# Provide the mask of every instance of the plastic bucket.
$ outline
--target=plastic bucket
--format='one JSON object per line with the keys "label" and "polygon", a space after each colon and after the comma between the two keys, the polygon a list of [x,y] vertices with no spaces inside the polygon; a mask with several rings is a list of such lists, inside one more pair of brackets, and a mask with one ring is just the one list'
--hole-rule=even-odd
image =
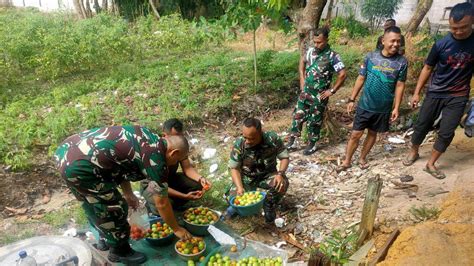
{"label": "plastic bucket", "polygon": [[236,196],[231,196],[229,201],[231,206],[235,209],[240,216],[249,216],[253,215],[258,214],[261,212],[266,195],[266,193],[260,191],[260,193],[263,197],[260,201],[251,205],[243,206],[239,206],[234,204],[234,201]]}

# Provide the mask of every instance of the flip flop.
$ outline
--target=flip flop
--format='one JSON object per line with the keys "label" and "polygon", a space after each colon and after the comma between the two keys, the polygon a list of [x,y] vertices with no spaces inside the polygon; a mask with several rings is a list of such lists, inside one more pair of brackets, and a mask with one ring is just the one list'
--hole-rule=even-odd
{"label": "flip flop", "polygon": [[344,171],[352,167],[352,165],[347,166],[343,165],[341,165],[337,167],[336,170],[337,173]]}
{"label": "flip flop", "polygon": [[404,162],[403,160],[403,165],[405,166],[409,166],[413,165],[415,161],[416,161],[420,158],[419,154],[415,154],[417,155],[411,158],[409,157],[405,158]]}
{"label": "flip flop", "polygon": [[437,169],[430,169],[429,167],[425,167],[423,170],[428,173],[434,177],[438,179],[442,179],[446,178],[446,175],[442,172]]}
{"label": "flip flop", "polygon": [[359,168],[363,170],[368,169],[370,166],[370,164],[366,162],[364,163],[363,163],[359,161]]}

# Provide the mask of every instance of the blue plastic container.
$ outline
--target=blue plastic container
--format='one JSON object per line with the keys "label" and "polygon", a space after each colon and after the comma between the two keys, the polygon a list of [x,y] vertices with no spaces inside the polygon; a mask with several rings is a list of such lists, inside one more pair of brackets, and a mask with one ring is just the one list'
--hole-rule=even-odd
{"label": "blue plastic container", "polygon": [[266,196],[266,192],[261,192],[259,193],[263,196],[262,199],[258,202],[250,205],[244,206],[238,206],[234,204],[234,201],[236,196],[231,196],[229,201],[231,206],[235,209],[240,216],[249,216],[253,215],[258,214],[260,213]]}
{"label": "blue plastic container", "polygon": [[[172,233],[171,234],[163,238],[156,239],[152,238],[145,238],[145,239],[150,245],[155,246],[163,246],[168,245],[172,243],[175,237],[175,235],[176,234]],[[150,229],[151,227],[151,225],[157,222],[162,222],[163,224],[163,219],[160,217],[150,217],[149,221],[150,225]]]}

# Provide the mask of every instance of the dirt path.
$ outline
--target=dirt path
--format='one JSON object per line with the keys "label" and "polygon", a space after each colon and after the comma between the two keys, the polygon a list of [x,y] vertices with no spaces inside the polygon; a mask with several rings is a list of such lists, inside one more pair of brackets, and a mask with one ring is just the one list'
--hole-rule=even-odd
{"label": "dirt path", "polygon": [[[261,217],[235,219],[229,222],[248,238],[262,241],[268,244],[274,245],[291,234],[298,243],[308,246],[321,241],[335,229],[356,225],[359,220],[368,178],[378,174],[383,178],[384,182],[376,224],[378,234],[390,233],[395,227],[402,228],[413,224],[408,211],[412,206],[431,205],[438,205],[456,185],[473,186],[473,182],[467,183],[463,177],[471,176],[474,169],[474,141],[465,137],[460,129],[452,144],[439,162],[439,166],[447,175],[446,180],[436,180],[422,170],[431,150],[431,141],[421,147],[421,159],[410,167],[404,167],[401,163],[408,149],[408,144],[392,144],[392,151],[386,151],[387,137],[377,142],[369,156],[370,168],[362,171],[356,164],[346,172],[335,173],[336,164],[343,158],[346,143],[332,144],[321,144],[320,150],[312,156],[303,156],[301,150],[291,153],[291,162],[288,174],[290,181],[290,189],[280,207],[279,216],[285,220],[285,226],[281,228],[266,228]],[[41,195],[41,189],[58,189],[52,195],[51,201],[46,204],[41,204],[41,197],[34,202],[30,199],[20,204],[10,206],[21,207],[27,206],[34,212],[45,213],[62,208],[64,201],[71,201],[72,197],[64,193],[64,188],[46,163],[43,168],[50,170],[31,175],[38,184],[35,188],[36,194]],[[291,108],[275,111],[264,117],[264,128],[284,134],[291,121]],[[398,189],[392,181],[399,181],[399,176],[410,175],[415,179],[410,183],[419,186],[414,198],[409,196],[407,191]],[[226,162],[230,146],[229,142],[218,147],[220,164]],[[304,258],[300,249],[288,243],[282,247],[287,249],[291,255],[296,255],[296,260]],[[228,126],[228,130],[215,133],[221,137],[238,135],[238,126]],[[9,186],[3,193],[7,193],[15,190],[15,174],[3,174],[11,178],[8,182]],[[14,217],[0,221],[0,228],[15,224]],[[204,136],[200,136],[200,145],[206,145]],[[21,181],[29,175],[23,172]],[[228,178],[224,172],[220,178]],[[42,179],[41,174],[49,178]],[[47,182],[54,182],[49,187]],[[38,230],[43,227],[38,224]],[[395,136],[395,132],[388,135]],[[404,141],[409,142],[408,138]]]}

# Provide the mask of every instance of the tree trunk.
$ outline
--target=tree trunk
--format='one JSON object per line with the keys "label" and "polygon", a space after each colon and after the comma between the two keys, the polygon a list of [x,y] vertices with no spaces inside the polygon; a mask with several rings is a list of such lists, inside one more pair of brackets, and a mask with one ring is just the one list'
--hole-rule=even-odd
{"label": "tree trunk", "polygon": [[430,9],[433,3],[433,0],[419,0],[417,7],[415,11],[407,26],[407,33],[406,37],[408,38],[414,35],[416,32],[423,19],[427,13]]}
{"label": "tree trunk", "polygon": [[331,19],[332,17],[332,13],[333,7],[335,3],[335,1],[334,0],[330,0],[328,5],[328,9],[326,19],[326,24],[330,24]]}
{"label": "tree trunk", "polygon": [[99,14],[101,12],[101,8],[99,4],[98,0],[94,0],[94,6],[93,6],[96,13],[97,14]]}
{"label": "tree trunk", "polygon": [[254,87],[256,90],[257,86],[257,62],[256,45],[256,30],[253,30],[253,47],[254,71]]}
{"label": "tree trunk", "polygon": [[328,0],[308,0],[306,5],[303,11],[302,18],[299,24],[298,30],[299,38],[299,44],[300,52],[302,55],[307,48],[305,42],[311,34],[307,34],[312,30],[318,27],[322,12]]}
{"label": "tree trunk", "polygon": [[154,0],[149,0],[149,3],[154,13],[158,20],[160,19],[160,15],[155,5]]}
{"label": "tree trunk", "polygon": [[104,9],[107,13],[108,9],[108,0],[102,0],[102,7],[101,5],[103,11]]}
{"label": "tree trunk", "polygon": [[73,4],[76,11],[79,17],[82,19],[86,18],[86,17],[83,10],[81,1],[79,0],[73,0]]}
{"label": "tree trunk", "polygon": [[85,6],[86,12],[87,17],[90,18],[92,17],[92,12],[90,4],[90,1],[89,0],[85,0],[86,4]]}

